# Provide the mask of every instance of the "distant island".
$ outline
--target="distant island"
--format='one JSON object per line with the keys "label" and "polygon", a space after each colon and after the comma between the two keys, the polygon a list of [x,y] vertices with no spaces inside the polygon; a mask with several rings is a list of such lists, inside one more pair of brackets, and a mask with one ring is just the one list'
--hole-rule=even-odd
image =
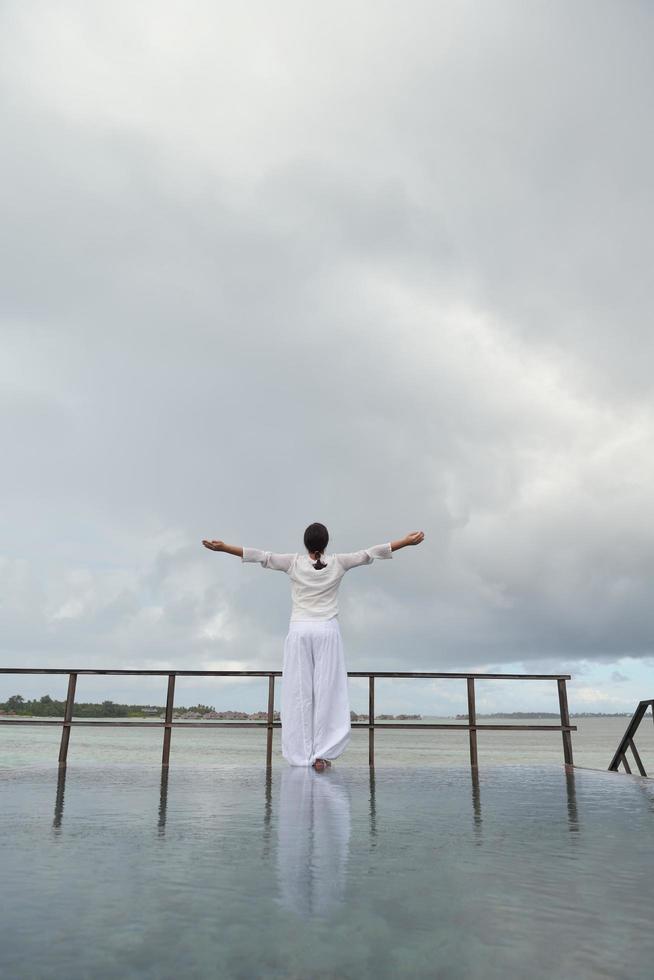
{"label": "distant island", "polygon": [[[476,713],[476,718],[523,718],[527,719],[542,718],[560,718],[560,712],[551,712],[540,711],[536,712],[512,712]],[[601,712],[570,712],[570,717],[580,718],[601,717],[630,717],[632,712],[615,712],[611,713]],[[468,714],[456,714],[456,720],[468,720]]]}
{"label": "distant island", "polygon": [[[164,705],[135,705],[117,703],[107,700],[100,703],[75,702],[74,718],[158,718],[164,716]],[[66,701],[54,699],[47,694],[39,699],[27,700],[20,695],[14,695],[5,702],[0,704],[0,715],[7,717],[64,717]],[[180,706],[174,709],[173,717],[178,720],[216,720],[239,721],[247,720],[260,721],[267,720],[267,711],[259,711],[251,713],[234,710],[216,711],[215,707],[202,704],[188,707]],[[418,714],[382,714],[374,717],[376,721],[387,721],[421,720],[422,716]],[[368,721],[368,715],[351,711],[351,720],[355,722]],[[280,713],[276,710],[273,716],[275,721],[280,721]]]}
{"label": "distant island", "polygon": [[[74,702],[74,718],[156,718],[164,716],[165,710],[164,705],[141,705],[117,703],[108,700],[98,703]],[[56,700],[47,695],[39,699],[27,700],[20,695],[14,695],[5,702],[0,704],[0,715],[9,716],[52,717],[64,717],[65,701]],[[173,711],[173,718],[180,720],[265,720],[268,712],[262,711],[251,713],[236,711],[216,711],[213,706],[199,704],[191,707],[178,706]],[[279,712],[274,712],[275,720],[279,720]]]}
{"label": "distant island", "polygon": [[[375,721],[385,721],[389,720],[393,721],[416,720],[421,720],[423,715],[415,714],[400,714],[396,715],[388,714],[375,715]],[[366,722],[370,719],[368,714],[358,714],[352,710],[350,714],[352,722],[361,721]]]}
{"label": "distant island", "polygon": [[[100,703],[75,702],[74,713],[75,718],[162,718],[165,710],[163,705],[145,705],[123,704],[107,700]],[[57,700],[45,695],[39,699],[27,700],[20,695],[14,695],[0,705],[0,715],[7,717],[64,717],[65,701]],[[172,713],[176,720],[240,720],[262,721],[267,719],[267,711],[249,713],[235,710],[216,711],[214,706],[199,704],[192,706],[177,706]],[[517,719],[560,718],[559,712],[513,712],[476,713],[477,719],[513,718]],[[630,717],[632,712],[570,712],[570,718],[593,718]],[[375,721],[420,721],[424,717],[419,714],[381,714],[375,716]],[[368,715],[350,711],[351,722],[368,722]],[[468,721],[468,714],[457,714],[454,718],[458,721]],[[274,711],[274,721],[280,721],[279,711]]]}

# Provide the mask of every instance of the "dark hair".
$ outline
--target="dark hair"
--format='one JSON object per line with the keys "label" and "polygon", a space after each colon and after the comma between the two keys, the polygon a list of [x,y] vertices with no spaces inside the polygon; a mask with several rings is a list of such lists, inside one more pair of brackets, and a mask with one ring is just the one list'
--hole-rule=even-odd
{"label": "dark hair", "polygon": [[312,566],[317,570],[327,567],[325,563],[321,562],[320,556],[326,548],[329,540],[329,536],[327,528],[322,523],[313,523],[307,527],[304,533],[304,544],[308,551],[318,555],[317,562]]}

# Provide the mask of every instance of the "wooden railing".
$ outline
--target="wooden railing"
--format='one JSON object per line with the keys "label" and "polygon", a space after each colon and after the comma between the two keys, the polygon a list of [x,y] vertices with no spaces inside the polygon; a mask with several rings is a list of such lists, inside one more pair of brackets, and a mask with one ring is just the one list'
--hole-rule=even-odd
{"label": "wooden railing", "polygon": [[627,774],[631,774],[631,769],[626,754],[629,748],[641,776],[648,776],[634,742],[634,737],[649,706],[654,716],[654,699],[640,701],[631,719],[616,751],[608,767],[609,771],[618,771],[621,762]]}
{"label": "wooden railing", "polygon": [[[191,670],[73,669],[49,668],[1,668],[0,674],[21,674],[68,675],[68,687],[63,720],[0,717],[0,724],[62,725],[58,766],[66,767],[71,730],[73,726],[136,727],[164,727],[162,766],[169,766],[172,727],[198,728],[236,727],[265,728],[267,732],[266,751],[266,766],[272,766],[273,730],[282,726],[274,718],[275,679],[281,676],[281,671]],[[569,675],[421,672],[350,671],[347,677],[368,678],[369,713],[367,722],[352,722],[352,728],[367,728],[369,765],[374,767],[375,745],[375,731],[379,729],[459,730],[469,732],[470,764],[475,769],[478,765],[477,731],[558,731],[562,733],[564,763],[573,765],[571,734],[577,727],[570,724],[566,686]],[[84,675],[141,676],[164,676],[168,678],[167,695],[163,722],[139,721],[106,721],[74,719],[73,714],[77,677]],[[268,706],[266,721],[173,721],[173,713],[176,677],[268,677]],[[468,713],[468,723],[429,723],[383,722],[375,720],[375,678],[422,678],[466,681]],[[475,702],[475,680],[537,680],[557,681],[561,725],[515,724],[481,724],[477,722]]]}

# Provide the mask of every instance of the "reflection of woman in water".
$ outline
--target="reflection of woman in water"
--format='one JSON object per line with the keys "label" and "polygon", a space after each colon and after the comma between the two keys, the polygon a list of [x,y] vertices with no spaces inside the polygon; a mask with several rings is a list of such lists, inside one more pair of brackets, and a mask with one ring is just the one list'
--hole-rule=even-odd
{"label": "reflection of woman in water", "polygon": [[265,568],[286,572],[291,580],[292,610],[289,630],[284,646],[281,716],[282,730],[282,754],[292,766],[312,766],[320,772],[344,751],[350,741],[350,714],[345,663],[338,619],[338,589],[344,573],[357,566],[371,563],[375,559],[391,558],[392,552],[410,545],[418,545],[424,538],[423,532],[414,532],[399,540],[352,553],[328,555],[325,551],[329,538],[327,527],[315,522],[306,529],[303,539],[307,554],[279,554],[225,544],[221,541],[202,541],[205,548],[234,555],[246,562],[258,562]]}
{"label": "reflection of woman in water", "polygon": [[291,911],[304,918],[316,915],[324,915],[343,898],[348,860],[351,821],[349,793],[340,773],[333,771],[325,778],[318,778],[309,769],[285,768],[281,775],[278,827],[277,867],[281,902]]}

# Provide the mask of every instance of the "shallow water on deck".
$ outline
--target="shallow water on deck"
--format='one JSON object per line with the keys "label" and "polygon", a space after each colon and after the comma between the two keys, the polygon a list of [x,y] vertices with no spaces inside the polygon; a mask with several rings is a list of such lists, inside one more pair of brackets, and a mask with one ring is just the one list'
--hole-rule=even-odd
{"label": "shallow water on deck", "polygon": [[582,770],[566,773],[561,765],[486,767],[473,779],[468,768],[385,767],[374,773],[352,764],[322,774],[279,766],[268,779],[261,767],[172,767],[167,776],[154,766],[69,766],[67,775],[36,767],[0,771],[0,854],[5,910],[0,923],[0,974],[11,978],[208,977],[351,978],[650,977],[654,951],[651,922],[654,893],[654,781]]}

